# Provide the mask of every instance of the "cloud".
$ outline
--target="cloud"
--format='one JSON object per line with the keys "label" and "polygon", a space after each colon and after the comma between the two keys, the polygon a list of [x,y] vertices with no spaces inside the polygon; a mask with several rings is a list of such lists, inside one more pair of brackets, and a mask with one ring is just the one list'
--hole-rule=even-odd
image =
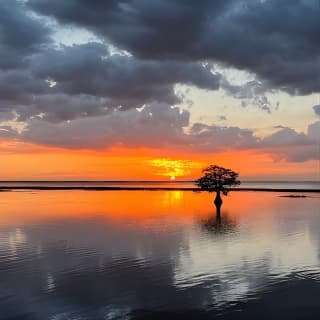
{"label": "cloud", "polygon": [[0,110],[6,110],[10,109],[18,114],[20,120],[25,120],[30,117],[40,115],[48,121],[71,120],[77,117],[86,117],[109,113],[112,110],[120,107],[124,110],[141,107],[145,104],[155,102],[165,103],[173,105],[181,103],[183,99],[174,90],[176,84],[185,84],[208,90],[217,90],[220,85],[221,75],[212,71],[211,66],[202,64],[198,62],[160,61],[143,60],[131,56],[116,54],[111,54],[106,45],[92,42],[92,43],[54,48],[47,48],[29,56],[27,67],[18,70],[13,69],[0,72]]}
{"label": "cloud", "polygon": [[320,116],[320,105],[316,105],[313,107],[315,114]]}
{"label": "cloud", "polygon": [[127,110],[132,109],[155,102],[164,103],[173,105],[181,103],[185,98],[175,91],[175,85],[182,84],[208,90],[217,90],[220,86],[221,74],[212,70],[212,65],[205,65],[200,62],[146,60],[129,55],[115,54],[106,43],[92,42],[68,46],[57,46],[52,39],[54,29],[48,19],[40,17],[31,10],[27,1],[9,0],[3,0],[0,4],[0,9],[2,16],[0,23],[0,106],[1,118],[6,117],[11,112],[13,118],[23,121],[36,117],[50,122],[56,122],[75,119],[79,117],[88,117],[108,114],[115,109]]}
{"label": "cloud", "polygon": [[320,121],[314,123],[309,125],[308,127],[307,136],[311,139],[316,143],[320,144]]}
{"label": "cloud", "polygon": [[23,105],[31,104],[34,99],[35,95],[43,94],[49,92],[49,87],[43,79],[35,78],[29,70],[20,69],[22,70],[9,70],[5,72],[0,72],[0,110],[5,110],[9,109],[14,110],[13,106],[17,105],[17,109]]}
{"label": "cloud", "polygon": [[262,81],[254,80],[248,81],[240,85],[235,85],[230,82],[226,79],[222,79],[221,88],[223,88],[227,94],[233,97],[241,100],[242,107],[247,107],[249,104],[254,105],[263,110],[269,113],[274,109],[278,109],[279,103],[277,103],[274,107],[269,100],[265,93],[270,90],[266,84],[261,82]]}
{"label": "cloud", "polygon": [[291,162],[303,162],[309,160],[319,160],[320,126],[320,121],[310,124],[307,129],[307,133],[297,132],[292,129],[287,127],[283,127],[276,132],[268,136],[261,140],[260,144],[260,148],[266,151],[271,153],[275,159],[285,159]]}
{"label": "cloud", "polygon": [[0,23],[0,70],[2,69],[6,70],[12,68],[19,68],[26,64],[26,61],[29,54],[36,52],[51,42],[51,30],[41,20],[31,16],[23,2],[14,0],[2,0],[0,3],[1,18]]}
{"label": "cloud", "polygon": [[247,1],[229,0],[218,1],[200,0],[162,0],[148,1],[142,0],[120,1],[88,1],[84,0],[70,1],[28,0],[29,7],[44,15],[55,17],[60,23],[76,25],[89,29],[121,49],[125,49],[137,57],[162,60],[167,59],[184,61],[209,60],[221,63],[254,73],[263,81],[267,87],[283,90],[292,94],[307,94],[320,91],[320,47],[318,39],[320,32],[318,20],[320,9],[318,1],[314,0],[283,1],[273,0],[262,1],[258,0]]}
{"label": "cloud", "polygon": [[115,0],[107,1],[88,1],[84,0],[76,1],[72,0],[67,2],[60,0],[54,2],[42,0],[30,0],[29,4],[31,8],[45,15],[53,16],[61,22],[75,24],[87,28],[104,37],[117,46],[126,49],[139,57],[156,58],[184,58],[183,51],[187,57],[190,53],[190,47],[194,46],[194,39],[201,41],[203,33],[206,29],[209,18],[214,18],[218,16],[230,1],[223,0],[213,1],[206,0],[196,1],[190,0],[186,1],[182,0],[168,1],[159,0],[151,1],[139,0],[119,2]]}
{"label": "cloud", "polygon": [[[115,105],[120,105],[125,109],[140,107],[144,104],[155,101],[175,104],[181,102],[174,92],[174,84],[185,84],[209,90],[218,90],[220,83],[221,74],[212,72],[211,67],[197,62],[189,63],[174,61],[164,61],[164,62],[144,60],[130,56],[117,54],[111,54],[105,45],[98,43],[87,43],[89,44],[76,45],[55,50],[51,50],[36,56],[32,62],[33,71],[38,77],[51,79],[57,83],[53,91],[57,91],[72,95],[87,94],[102,97],[107,97],[113,100]],[[46,63],[49,59],[50,64]]]}
{"label": "cloud", "polygon": [[257,144],[258,140],[253,134],[253,131],[248,129],[242,129],[238,127],[229,127],[225,126],[209,125],[200,123],[193,124],[188,133],[188,146],[193,150],[204,152],[210,152],[226,150],[236,150],[253,148]]}
{"label": "cloud", "polygon": [[[55,113],[59,116],[59,120],[53,119],[45,119],[41,116],[29,118],[25,123],[25,127],[16,127],[19,122],[11,121],[0,122],[0,137],[31,143],[69,149],[91,149],[102,150],[117,146],[129,148],[139,148],[162,149],[187,153],[191,151],[195,154],[209,154],[226,151],[254,150],[270,154],[277,161],[283,159],[293,162],[301,162],[309,160],[317,160],[319,156],[320,121],[310,124],[305,133],[283,126],[275,126],[276,131],[262,138],[256,136],[254,130],[231,126],[221,126],[214,124],[196,123],[189,125],[190,112],[176,107],[172,107],[167,104],[152,103],[140,109],[131,109],[124,111],[119,110],[107,113],[101,106],[100,114],[78,117],[69,113],[72,108],[58,108]],[[90,101],[84,100],[82,106],[80,100],[73,101],[80,104],[77,111],[82,112],[90,108]],[[60,105],[55,102],[48,108]],[[95,106],[93,110],[100,110]],[[73,116],[74,120],[67,120]],[[93,100],[93,105],[97,102]]]}
{"label": "cloud", "polygon": [[18,121],[27,121],[34,119],[41,119],[44,121],[55,123],[82,118],[101,116],[108,114],[114,111],[111,107],[113,103],[110,99],[106,98],[83,94],[73,95],[54,93],[56,94],[49,93],[36,96],[34,96],[32,102],[27,106],[19,106]]}
{"label": "cloud", "polygon": [[[5,0],[0,3],[0,8],[5,14],[0,23],[0,112],[18,114],[18,120],[26,121],[34,116],[50,122],[56,122],[110,114],[114,109],[129,110],[155,102],[176,105],[182,102],[192,104],[187,96],[176,91],[174,86],[181,84],[207,90],[217,90],[221,88],[234,97],[242,100],[242,105],[254,104],[269,113],[274,107],[264,93],[273,88],[282,89],[292,93],[307,93],[318,89],[314,88],[305,89],[301,87],[310,85],[309,70],[313,71],[312,84],[317,87],[316,73],[318,52],[317,43],[307,42],[318,26],[314,24],[314,5],[312,1],[291,3],[289,13],[285,12],[286,7],[282,4],[276,8],[275,0],[246,2],[230,0],[224,1],[195,0],[155,1],[134,0],[130,1],[63,1],[31,0],[25,1]],[[59,23],[77,25],[98,35],[101,41],[69,46],[57,46],[52,39],[53,31],[45,17],[39,17],[40,14],[56,18]],[[205,59],[258,74],[255,78],[241,86],[230,83],[222,74],[215,70],[213,63],[204,63]],[[283,14],[289,14],[293,20],[301,21],[300,8],[309,20],[294,38],[289,27],[282,22]],[[130,54],[116,54],[109,49],[109,45],[127,50]],[[293,49],[298,45],[297,41],[304,41],[304,50],[311,49],[304,53]],[[269,23],[270,18],[277,26],[277,33]],[[243,36],[246,30],[245,41],[235,41]]]}
{"label": "cloud", "polygon": [[146,147],[153,149],[164,148],[179,151],[186,151],[191,150],[197,153],[208,153],[226,150],[240,150],[252,148],[257,145],[258,139],[253,135],[253,131],[236,127],[228,127],[198,123],[193,124],[188,131],[190,113],[187,111],[165,104],[155,103],[145,106],[142,110],[132,109],[125,111],[116,111],[109,114],[76,119],[72,121],[54,122],[49,124],[38,116],[28,121],[26,129],[22,133],[16,135],[20,140],[44,145],[75,149],[103,149],[117,145],[132,148]]}
{"label": "cloud", "polygon": [[304,145],[308,143],[309,143],[308,137],[303,133],[299,133],[292,129],[287,127],[284,127],[272,134],[264,138],[262,144],[265,146],[281,146],[300,145]]}
{"label": "cloud", "polygon": [[[118,145],[131,148],[135,147],[164,148],[183,151],[192,150],[196,152],[210,152],[228,149],[239,149],[250,148],[257,142],[251,130],[243,129],[236,127],[223,127],[198,123],[192,125],[188,131],[190,113],[177,107],[172,107],[168,104],[152,103],[141,109],[118,110],[109,113],[104,109],[103,104],[98,108],[96,100],[86,100],[84,96],[76,96],[72,104],[78,108],[66,105],[65,96],[59,96],[61,103],[56,99],[57,95],[45,96],[46,105],[48,109],[55,108],[55,118],[47,119],[48,113],[29,118],[25,123],[25,129],[20,133],[15,129],[13,120],[10,128],[7,121],[2,127],[3,131],[0,136],[6,133],[7,138],[9,128],[11,137],[22,141],[51,146],[75,149],[102,149]],[[75,115],[70,112],[75,111],[83,113],[93,110],[101,112],[88,117]],[[69,97],[66,102],[70,102]]]}
{"label": "cloud", "polygon": [[21,140],[45,145],[62,147],[67,148],[101,149],[117,145],[122,145],[128,147],[141,147],[158,148],[182,144],[184,140],[183,128],[189,125],[189,113],[186,111],[180,111],[178,107],[173,108],[168,105],[160,105],[156,103],[146,107],[140,111],[133,109],[125,111],[116,111],[109,115],[87,118],[82,118],[72,121],[67,121],[49,124],[45,121],[41,119],[31,119],[28,123],[28,127],[19,137]]}
{"label": "cloud", "polygon": [[218,118],[219,121],[226,121],[227,119],[228,118],[224,115],[219,115]]}
{"label": "cloud", "polygon": [[[168,148],[187,151],[210,153],[225,150],[245,150],[258,149],[295,162],[318,158],[315,147],[320,135],[319,122],[310,124],[305,134],[279,125],[276,132],[264,138],[258,138],[252,130],[235,126],[230,127],[204,123],[189,124],[190,113],[173,106],[183,102],[191,104],[187,93],[175,89],[178,84],[196,87],[205,90],[221,90],[242,101],[242,105],[255,104],[261,109],[270,112],[279,105],[273,106],[265,92],[281,90],[294,94],[305,94],[320,91],[320,46],[318,40],[320,7],[315,0],[283,1],[269,0],[265,1],[207,0],[131,0],[119,1],[55,0],[2,0],[0,4],[1,17],[0,26],[0,136],[34,143],[67,148],[101,149],[116,145],[131,147]],[[53,28],[47,17],[55,18],[60,28],[63,24],[79,26],[97,35],[95,42],[70,45],[57,45],[53,39]],[[221,68],[230,67],[249,72],[253,77],[242,85],[232,83],[216,66]],[[314,106],[314,113],[320,114],[319,106]]]}

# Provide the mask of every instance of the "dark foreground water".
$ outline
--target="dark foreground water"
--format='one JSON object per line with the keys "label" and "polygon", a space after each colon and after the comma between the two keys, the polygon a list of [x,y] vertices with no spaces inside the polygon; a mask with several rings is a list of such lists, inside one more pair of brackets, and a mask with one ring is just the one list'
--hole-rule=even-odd
{"label": "dark foreground water", "polygon": [[181,191],[109,191],[105,192],[83,191],[52,191],[24,192],[0,192],[0,319],[37,319],[42,320],[89,319],[317,319],[320,315],[320,194],[312,194],[305,198],[285,198],[276,193],[252,192],[233,192],[225,200],[221,216],[216,217],[210,194]]}

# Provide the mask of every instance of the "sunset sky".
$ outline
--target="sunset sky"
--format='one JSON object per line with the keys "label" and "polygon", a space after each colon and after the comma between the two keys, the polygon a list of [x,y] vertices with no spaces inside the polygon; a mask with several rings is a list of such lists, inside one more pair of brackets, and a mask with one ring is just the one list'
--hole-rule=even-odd
{"label": "sunset sky", "polygon": [[0,0],[0,152],[1,180],[169,180],[171,176],[179,180],[193,179],[199,176],[203,167],[212,163],[231,168],[240,173],[240,179],[320,180],[320,5],[318,0],[122,0]]}

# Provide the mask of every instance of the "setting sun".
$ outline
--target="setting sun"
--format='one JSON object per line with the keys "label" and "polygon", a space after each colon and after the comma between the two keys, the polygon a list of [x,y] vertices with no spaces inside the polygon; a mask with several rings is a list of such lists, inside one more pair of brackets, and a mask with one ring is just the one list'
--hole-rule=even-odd
{"label": "setting sun", "polygon": [[176,177],[175,176],[171,176],[170,179],[171,181],[175,181]]}

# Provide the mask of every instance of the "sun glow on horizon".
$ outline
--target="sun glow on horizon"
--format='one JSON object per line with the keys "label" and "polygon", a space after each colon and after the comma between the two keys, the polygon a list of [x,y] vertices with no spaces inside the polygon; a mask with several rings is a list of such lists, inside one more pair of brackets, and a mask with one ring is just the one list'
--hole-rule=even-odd
{"label": "sun glow on horizon", "polygon": [[302,164],[275,159],[271,155],[254,150],[248,151],[227,151],[208,154],[204,153],[197,155],[191,153],[173,152],[163,158],[163,154],[169,152],[162,150],[139,149],[114,147],[107,150],[72,150],[26,143],[4,139],[0,141],[1,151],[0,166],[7,169],[1,173],[1,180],[126,180],[163,180],[174,181],[170,179],[175,176],[175,180],[192,180],[198,178],[202,173],[202,168],[214,163],[232,169],[240,174],[240,180],[251,179],[280,179],[313,180],[318,172],[319,161],[309,161]]}
{"label": "sun glow on horizon", "polygon": [[197,162],[189,160],[176,160],[163,158],[161,159],[154,159],[150,161],[151,166],[157,171],[156,174],[165,177],[169,177],[171,181],[173,181],[178,177],[183,177],[188,176],[194,172],[195,170],[200,169],[203,165],[199,162]]}

